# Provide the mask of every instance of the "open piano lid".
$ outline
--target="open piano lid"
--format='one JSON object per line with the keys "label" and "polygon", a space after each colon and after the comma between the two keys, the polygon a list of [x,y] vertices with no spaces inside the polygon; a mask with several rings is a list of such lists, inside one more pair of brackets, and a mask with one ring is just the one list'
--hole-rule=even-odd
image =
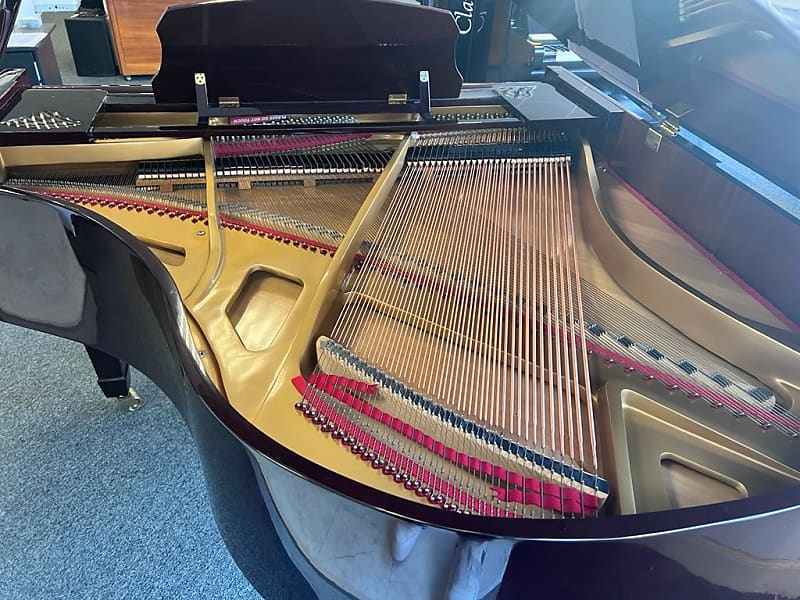
{"label": "open piano lid", "polygon": [[606,78],[651,102],[653,106],[718,147],[795,194],[800,196],[800,170],[796,166],[800,151],[800,10],[795,20],[777,7],[779,0],[575,0],[520,0],[531,15],[551,30]]}
{"label": "open piano lid", "polygon": [[16,22],[16,18],[21,4],[21,0],[0,0],[0,57],[4,56],[12,31]]}
{"label": "open piano lid", "polygon": [[220,98],[235,97],[241,102],[343,101],[386,101],[390,95],[406,95],[408,99],[419,98],[419,71],[429,71],[431,95],[435,97],[458,97],[463,81],[455,65],[455,45],[458,32],[450,12],[392,0],[220,0],[168,8],[157,27],[162,47],[161,67],[152,84],[157,102],[195,102],[194,73],[205,73],[210,101],[217,102]]}

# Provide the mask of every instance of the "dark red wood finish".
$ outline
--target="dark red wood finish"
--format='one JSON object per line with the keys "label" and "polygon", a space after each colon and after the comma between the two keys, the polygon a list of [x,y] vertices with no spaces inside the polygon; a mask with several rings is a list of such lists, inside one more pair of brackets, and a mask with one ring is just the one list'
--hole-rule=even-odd
{"label": "dark red wood finish", "polygon": [[162,66],[152,83],[157,102],[191,102],[195,100],[194,73],[205,72],[210,101],[215,103],[221,97],[238,97],[241,102],[330,100],[386,100],[390,94],[407,94],[409,98],[419,98],[419,71],[429,70],[432,97],[458,97],[462,81],[455,64],[455,45],[458,32],[450,12],[389,0],[308,0],[303,2],[250,0],[169,7],[157,27],[162,46]]}

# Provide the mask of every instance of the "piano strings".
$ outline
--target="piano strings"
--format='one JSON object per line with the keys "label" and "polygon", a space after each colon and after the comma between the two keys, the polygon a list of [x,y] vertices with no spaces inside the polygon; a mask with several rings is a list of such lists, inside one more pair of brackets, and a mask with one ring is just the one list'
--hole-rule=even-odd
{"label": "piano strings", "polygon": [[466,135],[461,140],[435,134],[417,139],[417,154],[407,164],[381,226],[345,295],[344,306],[332,332],[317,344],[319,366],[305,389],[305,398],[318,402],[323,395],[327,420],[337,412],[350,426],[333,433],[385,469],[373,446],[380,445],[406,467],[393,475],[438,502],[458,510],[513,516],[553,516],[595,514],[608,488],[598,476],[597,449],[581,299],[580,280],[571,203],[569,156],[531,156],[529,149],[536,144],[520,129]]}
{"label": "piano strings", "polygon": [[[765,428],[773,428],[795,438],[800,432],[800,421],[786,408],[778,404],[773,393],[744,371],[721,361],[689,340],[649,311],[620,298],[611,280],[599,276],[595,258],[577,231],[577,269],[564,281],[566,293],[557,288],[567,303],[563,311],[582,311],[585,329],[573,331],[584,342],[595,368],[601,361],[665,384],[670,391],[680,391],[691,399],[702,399],[713,407],[723,407],[738,418],[745,417]],[[228,230],[261,236],[325,254],[334,252],[372,184],[347,180],[363,175],[340,161],[331,168],[338,169],[336,182],[318,184],[327,174],[302,173],[299,177],[313,179],[314,186],[288,185],[286,170],[265,176],[274,180],[270,185],[253,187],[235,180],[217,183],[220,224]],[[205,181],[193,182],[184,169],[197,158],[157,160],[148,168],[149,161],[87,164],[59,167],[17,167],[10,170],[7,184],[100,209],[114,209],[202,224],[206,220]],[[298,136],[290,142],[285,136],[242,137],[215,142],[225,156],[217,158],[217,174],[225,166],[220,159],[235,157],[235,152],[250,153],[260,161],[298,165],[309,164],[314,159],[307,154],[332,154],[326,160],[331,164],[348,149],[364,153],[363,163],[391,147],[392,141],[378,138],[336,139],[320,136]],[[435,137],[441,154],[445,145],[451,146],[444,160],[466,159],[469,146],[474,160],[499,158],[502,145],[484,130],[471,133],[440,133]],[[539,143],[545,157],[560,143],[560,136],[549,131],[527,132],[529,142]],[[580,210],[579,198],[566,186],[568,211]],[[416,141],[418,155],[434,142],[428,135]],[[406,277],[420,277],[418,265],[403,265]],[[364,242],[361,253],[362,261],[376,233],[373,229]],[[525,420],[524,409],[506,408],[506,422],[512,409]],[[283,153],[283,158],[267,157],[271,152]],[[527,289],[527,282],[517,282],[517,289]],[[571,377],[576,380],[574,365],[569,364]],[[548,301],[535,295],[537,306]],[[524,430],[525,424],[514,426],[516,432]],[[441,232],[429,231],[423,235],[436,236]],[[387,262],[386,268],[400,269]],[[577,225],[579,216],[570,215]],[[513,241],[505,246],[513,249]]]}
{"label": "piano strings", "polygon": [[369,134],[326,134],[320,135],[222,137],[214,141],[218,203],[224,225],[234,229],[255,227],[261,234],[325,254],[335,252],[378,175],[390,157],[395,142],[374,141]]}

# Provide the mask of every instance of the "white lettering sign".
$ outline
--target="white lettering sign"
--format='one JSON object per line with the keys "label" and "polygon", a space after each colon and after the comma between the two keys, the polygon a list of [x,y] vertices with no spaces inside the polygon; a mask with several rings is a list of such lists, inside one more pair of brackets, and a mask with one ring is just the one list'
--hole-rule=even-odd
{"label": "white lettering sign", "polygon": [[[473,29],[474,19],[475,14],[474,9],[475,0],[463,0],[461,10],[454,11],[453,13],[460,35],[467,35],[471,33]],[[486,18],[486,11],[482,11],[477,15],[480,24],[477,28],[476,32],[480,32],[484,26]]]}

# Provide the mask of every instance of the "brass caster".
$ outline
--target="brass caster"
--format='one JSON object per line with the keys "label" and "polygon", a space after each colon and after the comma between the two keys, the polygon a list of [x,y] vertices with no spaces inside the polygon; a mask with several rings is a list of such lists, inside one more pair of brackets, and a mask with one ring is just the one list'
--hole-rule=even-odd
{"label": "brass caster", "polygon": [[141,398],[134,388],[130,386],[128,395],[118,397],[121,406],[125,408],[130,412],[135,411],[141,407],[142,402]]}

